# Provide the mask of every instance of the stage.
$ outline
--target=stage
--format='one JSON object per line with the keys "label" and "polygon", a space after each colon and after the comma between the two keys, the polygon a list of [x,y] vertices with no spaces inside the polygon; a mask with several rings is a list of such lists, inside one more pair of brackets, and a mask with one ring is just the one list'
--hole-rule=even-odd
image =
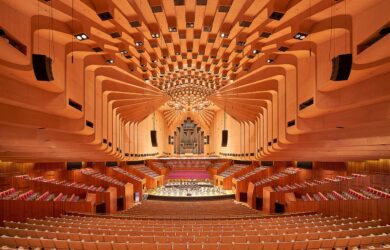
{"label": "stage", "polygon": [[214,185],[207,179],[199,180],[201,179],[179,179],[177,180],[170,180],[163,186],[156,188],[152,190],[148,190],[147,195],[147,199],[168,200],[211,200],[230,199],[234,199],[235,196],[231,190],[224,190]]}

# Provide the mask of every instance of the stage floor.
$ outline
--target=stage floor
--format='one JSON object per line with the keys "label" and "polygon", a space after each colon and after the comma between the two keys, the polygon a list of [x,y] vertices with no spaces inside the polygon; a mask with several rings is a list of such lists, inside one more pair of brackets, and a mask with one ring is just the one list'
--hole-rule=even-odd
{"label": "stage floor", "polygon": [[201,180],[197,179],[182,179],[170,180],[163,186],[147,191],[148,199],[171,200],[209,200],[226,199],[230,199],[235,197],[234,193],[230,190],[225,190],[218,187],[214,185],[210,181],[205,179]]}

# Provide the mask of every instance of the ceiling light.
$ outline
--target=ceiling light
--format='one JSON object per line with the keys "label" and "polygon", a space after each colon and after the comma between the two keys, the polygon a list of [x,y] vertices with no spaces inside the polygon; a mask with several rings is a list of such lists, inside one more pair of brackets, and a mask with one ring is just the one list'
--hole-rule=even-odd
{"label": "ceiling light", "polygon": [[263,32],[261,33],[260,33],[259,37],[266,38],[270,37],[271,33],[269,32]]}
{"label": "ceiling light", "polygon": [[143,42],[141,41],[136,41],[135,44],[137,46],[143,46]]}
{"label": "ceiling light", "polygon": [[221,12],[227,13],[230,9],[230,6],[226,6],[223,5],[219,6],[219,7],[218,11]]}
{"label": "ceiling light", "polygon": [[288,50],[288,47],[284,46],[282,46],[277,50],[284,52]]}
{"label": "ceiling light", "polygon": [[244,46],[245,45],[245,41],[237,41],[236,45],[237,43],[237,46]]}
{"label": "ceiling light", "polygon": [[239,26],[242,27],[249,27],[250,26],[252,22],[250,21],[242,20],[244,21],[240,21]]}
{"label": "ceiling light", "polygon": [[102,52],[103,50],[99,47],[95,47],[91,49],[94,51],[97,52]]}
{"label": "ceiling light", "polygon": [[130,21],[129,24],[133,27],[140,27],[141,25],[141,23],[137,20],[133,20],[135,21]]}
{"label": "ceiling light", "polygon": [[121,34],[118,32],[114,32],[109,35],[113,38],[117,38],[121,37]]}
{"label": "ceiling light", "polygon": [[194,28],[194,23],[192,22],[187,22],[186,25],[187,28]]}
{"label": "ceiling light", "polygon": [[122,50],[119,52],[123,55],[128,54],[128,51],[126,50]]}
{"label": "ceiling light", "polygon": [[294,37],[295,39],[300,40],[304,40],[308,35],[308,34],[300,32],[298,32]]}
{"label": "ceiling light", "polygon": [[114,62],[114,60],[113,59],[110,59],[106,60],[106,63],[109,64],[113,64]]}
{"label": "ceiling light", "polygon": [[220,38],[228,38],[229,34],[229,33],[222,32],[220,36],[222,37]]}
{"label": "ceiling light", "polygon": [[174,26],[170,27],[169,28],[169,32],[176,32],[177,30],[178,29]]}
{"label": "ceiling light", "polygon": [[159,38],[160,36],[160,34],[158,33],[152,33],[151,36],[153,38]]}
{"label": "ceiling light", "polygon": [[260,50],[255,49],[251,52],[254,54],[256,54],[260,53]]}
{"label": "ceiling light", "polygon": [[203,29],[204,32],[210,32],[211,30],[211,26],[204,26]]}
{"label": "ceiling light", "polygon": [[104,21],[108,20],[113,19],[113,18],[110,12],[101,12],[103,13],[99,13],[97,14],[102,21]]}
{"label": "ceiling light", "polygon": [[152,11],[153,13],[157,13],[162,12],[162,6],[158,5],[154,6],[151,6]]}
{"label": "ceiling light", "polygon": [[175,52],[175,55],[180,55],[180,52]]}
{"label": "ceiling light", "polygon": [[73,36],[75,37],[75,38],[80,41],[87,40],[89,37],[84,33],[80,33]]}
{"label": "ceiling light", "polygon": [[266,60],[267,63],[273,63],[274,61],[274,60],[269,58],[269,59]]}
{"label": "ceiling light", "polygon": [[277,20],[281,20],[281,19],[284,15],[284,13],[278,12],[276,12],[276,11],[272,13],[269,17],[270,19]]}

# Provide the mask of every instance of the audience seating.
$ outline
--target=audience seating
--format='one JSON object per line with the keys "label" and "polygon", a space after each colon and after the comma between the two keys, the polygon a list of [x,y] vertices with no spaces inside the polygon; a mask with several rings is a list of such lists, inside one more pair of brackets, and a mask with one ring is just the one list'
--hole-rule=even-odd
{"label": "audience seating", "polygon": [[151,178],[154,178],[160,176],[157,173],[148,167],[144,165],[135,165],[131,167],[133,168],[147,176]]}
{"label": "audience seating", "polygon": [[5,227],[0,228],[0,245],[11,247],[73,249],[192,249],[321,249],[351,248],[387,247],[390,242],[390,225],[381,225],[381,220],[359,221],[355,218],[339,218],[335,216],[325,217],[319,214],[303,214],[301,215],[265,217],[253,219],[238,218],[232,219],[201,219],[193,220],[171,219],[137,219],[129,216],[117,218],[113,217],[84,216],[76,215],[65,215],[59,218],[48,218],[44,220],[30,219],[25,223],[5,221]]}
{"label": "audience seating", "polygon": [[225,177],[223,178],[229,177],[233,175],[243,169],[249,166],[247,165],[239,164],[235,164],[231,166],[219,174],[219,176]]}

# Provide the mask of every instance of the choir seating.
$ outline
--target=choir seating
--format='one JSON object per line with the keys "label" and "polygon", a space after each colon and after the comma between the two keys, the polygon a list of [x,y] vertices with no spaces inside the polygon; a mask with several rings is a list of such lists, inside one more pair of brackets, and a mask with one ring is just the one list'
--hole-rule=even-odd
{"label": "choir seating", "polygon": [[134,165],[130,167],[134,173],[146,179],[146,188],[149,189],[153,189],[159,186],[163,185],[164,181],[164,176],[157,173],[149,167],[145,165],[141,164],[137,164],[139,165]]}
{"label": "choir seating", "polygon": [[215,185],[225,189],[232,189],[232,180],[235,176],[239,176],[240,175],[252,167],[250,165],[240,164],[234,164],[226,168],[221,172],[218,174],[214,176]]}

